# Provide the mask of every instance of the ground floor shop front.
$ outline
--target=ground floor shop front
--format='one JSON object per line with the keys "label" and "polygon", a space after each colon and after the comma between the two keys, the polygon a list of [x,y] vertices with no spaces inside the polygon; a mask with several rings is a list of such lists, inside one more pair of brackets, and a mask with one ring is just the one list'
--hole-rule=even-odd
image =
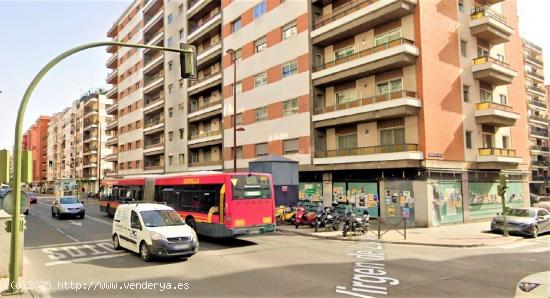
{"label": "ground floor shop front", "polygon": [[[380,217],[384,220],[391,221],[399,220],[404,218],[409,226],[428,227],[487,219],[502,211],[502,203],[497,191],[499,171],[449,171],[418,169],[405,169],[401,170],[361,170],[316,172],[312,171],[300,171],[299,197],[300,201],[321,202],[326,206],[336,202],[341,206],[354,202],[358,208],[366,209],[372,217]],[[525,174],[509,172],[507,182],[508,190],[505,196],[505,203],[507,207],[521,207],[529,205],[529,185]]]}

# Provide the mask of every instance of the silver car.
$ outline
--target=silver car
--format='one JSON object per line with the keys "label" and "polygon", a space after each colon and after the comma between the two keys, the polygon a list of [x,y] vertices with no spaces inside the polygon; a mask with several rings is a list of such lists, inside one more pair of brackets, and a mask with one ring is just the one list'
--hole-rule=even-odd
{"label": "silver car", "polygon": [[[506,211],[506,218],[508,225],[508,232],[529,236],[536,238],[539,234],[550,231],[550,214],[546,209],[530,207],[532,208],[511,208]],[[503,216],[499,214],[491,220],[491,232],[503,232]]]}
{"label": "silver car", "polygon": [[66,216],[77,216],[82,219],[85,215],[85,207],[76,197],[72,196],[66,196],[55,200],[51,209],[51,213],[52,217],[57,217],[59,220]]}

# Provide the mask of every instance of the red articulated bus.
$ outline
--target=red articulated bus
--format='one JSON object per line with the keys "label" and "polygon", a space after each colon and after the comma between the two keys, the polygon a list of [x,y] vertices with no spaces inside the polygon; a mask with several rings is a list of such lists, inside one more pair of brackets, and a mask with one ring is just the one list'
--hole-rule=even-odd
{"label": "red articulated bus", "polygon": [[262,173],[191,173],[183,175],[173,176],[139,177],[104,180],[100,204],[100,210],[112,216],[118,205],[133,201],[156,202],[162,202],[174,208],[185,221],[189,225],[202,235],[219,238],[268,232],[274,231],[275,218],[274,193],[271,175]]}

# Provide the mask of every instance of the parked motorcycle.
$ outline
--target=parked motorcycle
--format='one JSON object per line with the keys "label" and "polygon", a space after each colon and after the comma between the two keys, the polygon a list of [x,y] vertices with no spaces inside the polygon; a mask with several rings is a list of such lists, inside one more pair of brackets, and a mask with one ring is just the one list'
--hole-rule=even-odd
{"label": "parked motorcycle", "polygon": [[276,211],[275,218],[276,216],[276,225],[279,226],[283,224],[284,223],[290,224],[290,223],[294,222],[295,212],[295,208],[289,205],[288,206],[280,205]]}
{"label": "parked motorcycle", "polygon": [[314,227],[314,224],[317,214],[316,212],[308,212],[304,207],[300,206],[296,208],[296,212],[294,222],[295,227],[297,228],[301,225],[309,225],[310,227]]}
{"label": "parked motorcycle", "polygon": [[317,215],[315,223],[315,232],[318,232],[318,228],[325,228],[325,230],[333,229],[331,230],[336,231],[339,229],[341,221],[340,216],[337,212],[335,208],[334,203],[333,206],[325,207],[321,213]]}
{"label": "parked motorcycle", "polygon": [[343,235],[345,238],[347,234],[351,232],[352,233],[359,231],[364,234],[368,231],[369,225],[369,217],[368,213],[361,215],[356,214],[355,204],[353,202],[351,208],[346,208],[345,213],[345,219],[343,229]]}

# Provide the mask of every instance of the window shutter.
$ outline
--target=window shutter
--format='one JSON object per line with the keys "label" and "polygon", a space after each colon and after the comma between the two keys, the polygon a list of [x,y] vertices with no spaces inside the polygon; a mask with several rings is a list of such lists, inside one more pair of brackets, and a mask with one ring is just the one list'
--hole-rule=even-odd
{"label": "window shutter", "polygon": [[399,127],[404,126],[404,118],[397,118],[393,119],[390,119],[377,121],[377,128],[380,129],[390,128],[395,127]]}
{"label": "window shutter", "polygon": [[375,82],[385,81],[390,80],[395,78],[399,78],[403,77],[403,72],[402,68],[400,68],[398,69],[390,70],[385,72],[379,73],[375,75]]}
{"label": "window shutter", "polygon": [[353,46],[355,43],[354,37],[352,37],[335,43],[333,45],[333,50],[336,51],[344,48],[349,46]]}
{"label": "window shutter", "polygon": [[397,28],[401,27],[401,19],[397,19],[393,21],[392,21],[374,28],[374,34],[375,36],[392,30]]}

